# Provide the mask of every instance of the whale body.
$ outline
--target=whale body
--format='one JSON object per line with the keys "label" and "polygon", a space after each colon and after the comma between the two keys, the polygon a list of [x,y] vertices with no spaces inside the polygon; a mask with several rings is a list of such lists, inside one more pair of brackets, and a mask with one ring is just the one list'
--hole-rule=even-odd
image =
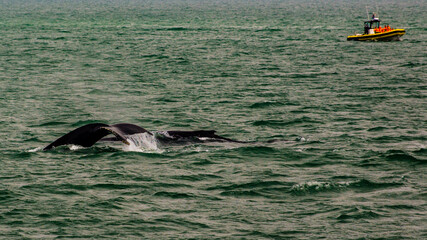
{"label": "whale body", "polygon": [[[126,123],[122,123],[111,125],[100,123],[92,123],[79,127],[64,135],[48,145],[42,150],[49,150],[56,147],[64,145],[78,145],[84,147],[90,147],[99,141],[120,141],[128,145],[131,136],[137,134],[141,134],[145,133],[149,135],[154,135],[153,133],[137,125]],[[159,140],[164,143],[190,141],[195,141],[199,142],[208,141],[221,141],[242,143],[242,142],[219,136],[215,134],[215,130],[199,130],[195,131],[163,131]],[[109,135],[113,135],[113,137],[106,137]]]}

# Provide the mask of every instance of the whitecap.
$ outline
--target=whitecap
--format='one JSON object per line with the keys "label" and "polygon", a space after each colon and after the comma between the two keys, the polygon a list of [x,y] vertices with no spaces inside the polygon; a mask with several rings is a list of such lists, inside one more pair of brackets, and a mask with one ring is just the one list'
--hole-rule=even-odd
{"label": "whitecap", "polygon": [[41,147],[36,147],[38,148],[31,149],[26,152],[37,152],[41,150],[43,148]]}
{"label": "whitecap", "polygon": [[325,182],[311,181],[310,181],[302,183],[296,184],[292,186],[291,191],[302,192],[317,191],[336,190],[348,187],[352,182]]}

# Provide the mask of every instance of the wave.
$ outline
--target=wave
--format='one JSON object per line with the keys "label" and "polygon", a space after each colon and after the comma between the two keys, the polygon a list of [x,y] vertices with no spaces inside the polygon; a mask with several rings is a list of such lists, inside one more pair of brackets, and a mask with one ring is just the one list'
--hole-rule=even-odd
{"label": "wave", "polygon": [[155,193],[154,196],[158,197],[162,197],[176,199],[185,199],[187,198],[192,199],[196,197],[192,194],[183,193],[175,192],[170,192],[160,191]]}
{"label": "wave", "polygon": [[[216,31],[216,29],[210,28],[192,27],[176,26],[173,26],[169,27],[159,27],[154,29],[157,31],[171,31],[173,32],[178,31],[176,32],[185,31]],[[151,30],[153,29],[148,29]]]}
{"label": "wave", "polygon": [[251,125],[255,126],[259,126],[276,127],[282,127],[290,125],[304,124],[309,123],[320,123],[320,122],[309,117],[305,116],[291,120],[262,120],[256,121]]}
{"label": "wave", "polygon": [[350,189],[354,190],[365,191],[371,191],[379,189],[394,187],[403,185],[403,183],[393,182],[387,183],[389,182],[375,182],[364,179],[359,180],[343,182],[328,182],[310,181],[296,184],[291,188],[290,192],[297,195],[304,194],[309,194],[326,192],[333,191],[341,191]]}
{"label": "wave", "polygon": [[58,121],[50,121],[52,122],[48,122],[36,125],[32,125],[29,127],[41,127],[52,126],[63,125],[67,124],[66,122]]}
{"label": "wave", "polygon": [[220,193],[221,196],[226,196],[243,197],[261,197],[265,195],[260,193],[260,192],[253,190],[239,190],[237,191],[225,191]]}
{"label": "wave", "polygon": [[410,68],[421,67],[426,65],[425,63],[419,62],[408,62],[408,63],[400,65],[399,67]]}
{"label": "wave", "polygon": [[0,189],[0,203],[2,202],[6,202],[6,201],[8,202],[13,200],[14,198],[20,196],[14,192],[11,191],[6,189]]}
{"label": "wave", "polygon": [[293,184],[288,182],[268,180],[263,181],[259,180],[245,183],[235,183],[213,186],[206,189],[208,191],[219,191],[219,195],[223,196],[240,197],[257,197],[276,198],[280,195],[286,194],[297,195],[308,195],[335,192],[339,192],[351,190],[358,192],[366,192],[375,191],[381,189],[399,187],[403,185],[403,183],[395,182],[376,182],[363,179],[358,180],[344,181],[316,181],[316,180]]}
{"label": "wave", "polygon": [[343,211],[342,212],[336,219],[342,221],[348,221],[360,219],[373,219],[377,218],[382,217],[382,215],[371,210],[367,210],[356,207],[351,209]]}
{"label": "wave", "polygon": [[348,182],[336,182],[338,183],[328,182],[308,181],[309,182],[300,183],[293,185],[290,191],[296,194],[313,193],[330,191],[334,191],[344,189],[348,187],[352,183]]}
{"label": "wave", "polygon": [[389,128],[381,126],[377,126],[379,127],[373,127],[368,129],[367,131],[370,132],[379,132],[384,131],[388,129],[389,129]]}
{"label": "wave", "polygon": [[258,181],[253,181],[248,183],[232,184],[228,185],[218,186],[208,188],[207,190],[236,190],[243,189],[260,188],[264,188],[274,186],[282,186],[286,183],[283,183],[279,181],[264,181],[256,180]]}
{"label": "wave", "polygon": [[93,190],[109,190],[113,191],[113,190],[144,189],[149,188],[145,184],[141,183],[98,183],[89,185],[69,183],[65,183],[54,185],[56,184],[42,184],[37,183],[25,185],[20,187],[21,190],[29,190],[38,192],[43,193],[55,194],[66,195],[78,195],[83,194],[84,191]]}
{"label": "wave", "polygon": [[243,146],[245,147],[241,147],[237,148],[237,151],[243,155],[259,155],[259,154],[268,156],[270,154],[276,154],[281,152],[280,150],[272,147],[264,146]]}
{"label": "wave", "polygon": [[220,191],[220,196],[237,197],[267,197],[271,196],[271,191],[277,191],[282,192],[282,190],[288,188],[287,183],[278,181],[267,181],[257,180],[252,182],[244,183],[239,183],[224,185],[215,186],[207,188],[206,190],[211,191]]}
{"label": "wave", "polygon": [[173,216],[163,216],[155,219],[154,218],[155,223],[157,226],[161,226],[164,224],[171,226],[174,226],[185,227],[189,229],[207,229],[211,228],[210,226],[199,221],[191,220],[191,221],[186,218],[182,218]]}
{"label": "wave", "polygon": [[264,102],[258,102],[254,103],[250,106],[248,107],[251,108],[263,108],[270,107],[281,106],[285,105],[285,104],[281,102],[271,101],[266,101]]}
{"label": "wave", "polygon": [[[404,151],[398,150],[388,150],[384,155],[385,159],[388,161],[405,162],[409,163],[422,164],[426,164],[427,162],[426,160],[423,160],[416,157]],[[413,152],[416,154],[420,151],[422,152],[421,150]]]}
{"label": "wave", "polygon": [[174,179],[179,180],[184,180],[194,182],[198,181],[202,181],[212,179],[222,179],[222,177],[217,175],[211,174],[198,174],[196,175],[179,175],[175,177],[171,177]]}

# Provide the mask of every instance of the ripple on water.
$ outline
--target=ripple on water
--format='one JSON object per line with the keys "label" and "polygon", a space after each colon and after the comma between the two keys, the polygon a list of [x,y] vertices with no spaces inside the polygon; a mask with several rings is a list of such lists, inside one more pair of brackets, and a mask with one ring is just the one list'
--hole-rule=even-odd
{"label": "ripple on water", "polygon": [[331,181],[324,182],[316,181],[312,181],[301,183],[296,184],[291,187],[290,192],[297,195],[304,194],[313,194],[329,192],[340,191],[345,191],[350,190],[360,192],[368,192],[375,191],[380,189],[384,189],[398,187],[403,185],[403,183],[397,182],[377,182],[371,181],[364,179],[360,179],[362,180],[350,181],[339,182]]}
{"label": "ripple on water", "polygon": [[294,119],[292,120],[260,120],[253,122],[253,125],[256,126],[265,126],[273,128],[278,128],[287,126],[292,125],[305,124],[320,123],[319,121],[306,116],[302,116],[304,117]]}
{"label": "ripple on water", "polygon": [[[397,162],[413,164],[419,164],[423,165],[427,163],[427,160],[424,160],[420,158],[418,158],[407,152],[400,150],[388,150],[384,155],[386,160],[392,162]],[[421,150],[413,152],[416,154],[420,152]]]}

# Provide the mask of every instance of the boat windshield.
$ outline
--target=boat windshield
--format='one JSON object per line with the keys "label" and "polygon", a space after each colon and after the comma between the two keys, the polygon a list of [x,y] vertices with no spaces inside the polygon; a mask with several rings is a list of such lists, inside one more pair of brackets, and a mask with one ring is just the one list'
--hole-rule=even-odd
{"label": "boat windshield", "polygon": [[380,26],[380,21],[371,21],[371,29],[379,28]]}

